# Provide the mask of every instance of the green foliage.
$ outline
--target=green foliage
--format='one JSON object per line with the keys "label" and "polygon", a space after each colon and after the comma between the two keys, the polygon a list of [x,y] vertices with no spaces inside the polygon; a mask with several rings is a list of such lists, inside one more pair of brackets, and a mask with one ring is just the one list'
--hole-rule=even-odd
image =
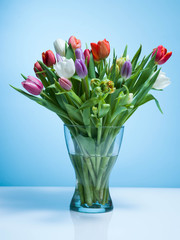
{"label": "green foliage", "polygon": [[[114,125],[119,127],[126,122],[129,117],[142,105],[152,100],[154,100],[160,112],[162,113],[162,111],[158,101],[150,92],[158,76],[160,71],[155,63],[156,54],[151,58],[152,53],[140,60],[140,57],[142,50],[141,44],[131,61],[132,65],[132,73],[129,79],[124,79],[120,73],[120,67],[116,63],[117,57],[114,49],[113,54],[113,61],[109,62],[105,59],[95,63],[91,52],[90,57],[89,66],[87,66],[87,59],[85,63],[88,70],[88,75],[82,80],[76,73],[69,79],[72,83],[72,89],[68,91],[65,90],[59,85],[58,78],[53,68],[48,68],[43,62],[38,61],[44,72],[38,72],[38,77],[41,81],[45,89],[41,92],[40,97],[33,96],[15,87],[11,86],[20,93],[57,114],[66,124],[72,124],[79,125],[78,130],[88,137],[83,138],[79,135],[77,139],[80,145],[87,149],[87,152],[90,153],[94,151],[94,140],[90,137],[95,136],[100,142],[101,136],[106,136],[107,133],[102,133],[101,127]],[[72,58],[75,62],[75,53],[71,46],[66,43],[65,54],[68,59]],[[98,136],[91,131],[91,126],[98,127]],[[127,57],[127,44],[122,56]],[[22,74],[21,75],[26,81],[27,77]],[[85,126],[85,128],[79,126]]]}

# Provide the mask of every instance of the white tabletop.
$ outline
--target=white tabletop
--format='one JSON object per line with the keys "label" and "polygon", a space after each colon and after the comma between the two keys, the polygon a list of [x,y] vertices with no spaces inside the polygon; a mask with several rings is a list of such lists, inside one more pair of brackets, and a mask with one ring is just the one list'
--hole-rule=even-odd
{"label": "white tabletop", "polygon": [[111,194],[114,205],[114,212],[98,214],[86,214],[69,211],[69,205],[73,192],[73,188],[51,187],[0,187],[0,239],[5,240],[42,240],[50,239],[53,240],[128,240],[162,240],[180,240],[180,189],[138,188],[111,188]]}

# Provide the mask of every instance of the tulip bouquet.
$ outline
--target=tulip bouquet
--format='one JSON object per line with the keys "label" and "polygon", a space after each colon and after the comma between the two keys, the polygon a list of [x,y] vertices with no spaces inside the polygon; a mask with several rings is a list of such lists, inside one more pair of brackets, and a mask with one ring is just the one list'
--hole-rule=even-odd
{"label": "tulip bouquet", "polygon": [[[169,85],[170,81],[158,67],[166,62],[170,57],[173,52],[167,52],[166,48],[161,45],[154,49],[149,55],[144,57],[140,61],[141,45],[132,59],[129,59],[126,46],[122,56],[118,59],[114,49],[112,62],[106,60],[110,53],[110,43],[105,39],[96,43],[91,43],[91,48],[83,51],[81,47],[81,41],[72,35],[67,42],[61,39],[57,39],[54,43],[56,54],[56,58],[51,50],[42,53],[42,61],[37,61],[34,65],[34,70],[37,77],[21,75],[24,79],[22,85],[30,94],[20,89],[13,87],[16,90],[37,103],[56,113],[59,118],[65,123],[71,134],[76,150],[76,154],[70,156],[75,169],[78,182],[77,191],[79,192],[81,204],[85,204],[91,207],[93,203],[106,204],[108,200],[108,177],[113,164],[112,151],[114,140],[123,125],[134,112],[142,105],[154,99],[158,108],[162,112],[159,104],[156,98],[149,92],[152,90],[161,90]],[[34,96],[35,95],[40,95],[40,97]]]}

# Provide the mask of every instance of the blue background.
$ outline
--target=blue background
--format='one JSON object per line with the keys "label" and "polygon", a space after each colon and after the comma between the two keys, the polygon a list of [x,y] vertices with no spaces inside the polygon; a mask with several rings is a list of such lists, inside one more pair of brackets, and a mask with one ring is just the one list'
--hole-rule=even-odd
{"label": "blue background", "polygon": [[85,48],[85,43],[96,42],[105,38],[111,43],[111,49],[115,48],[119,57],[126,43],[130,46],[128,53],[131,58],[141,42],[143,46],[143,55],[147,55],[155,47],[161,44],[173,52],[171,59],[163,66],[163,70],[171,80],[172,84],[162,92],[153,93],[158,99],[164,112],[163,116],[157,109],[153,101],[141,107],[126,123],[123,142],[118,160],[113,170],[111,178],[111,186],[163,187],[180,187],[180,154],[179,135],[180,131],[179,66],[180,47],[179,16],[180,1],[127,1],[61,1],[57,0],[51,1],[24,1],[0,0],[0,54],[0,107],[1,111],[0,124],[0,186],[71,186],[75,184],[74,173],[66,149],[63,131],[63,124],[56,115],[21,95],[9,87],[9,83],[20,88],[22,79],[20,73],[27,75],[34,75],[33,66],[37,59],[41,59],[41,53],[46,50],[53,49],[53,41],[58,38],[68,39],[72,34],[80,38]]}

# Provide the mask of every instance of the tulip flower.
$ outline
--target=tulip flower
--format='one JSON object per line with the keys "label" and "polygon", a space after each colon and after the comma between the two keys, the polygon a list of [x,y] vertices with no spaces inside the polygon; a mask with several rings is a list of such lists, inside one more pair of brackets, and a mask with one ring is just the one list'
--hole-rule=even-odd
{"label": "tulip flower", "polygon": [[40,81],[36,78],[32,76],[28,76],[28,78],[26,80],[22,82],[22,86],[30,93],[34,95],[39,95],[41,92],[43,88],[43,85],[41,81]]}
{"label": "tulip flower", "polygon": [[91,43],[92,53],[95,61],[99,61],[108,57],[110,53],[110,46],[109,42],[105,39],[103,41],[99,41],[96,45],[96,43]]}
{"label": "tulip flower", "polygon": [[54,63],[55,65],[56,61],[54,54],[51,50],[47,50],[47,51],[42,53],[42,59],[44,64],[49,67],[52,67]]}
{"label": "tulip flower", "polygon": [[126,79],[127,79],[131,76],[132,70],[132,65],[130,61],[126,61],[123,65],[121,69],[121,76]]}
{"label": "tulip flower", "polygon": [[116,64],[118,65],[119,69],[120,72],[123,65],[127,60],[126,57],[122,57],[116,60]]}
{"label": "tulip flower", "polygon": [[[173,52],[168,52],[167,54],[167,49],[165,48],[161,45],[158,46],[158,47],[153,50],[152,56],[156,53],[156,55],[155,60],[156,64],[161,65],[163,64],[171,57],[172,53]],[[157,53],[155,52],[157,51]]]}
{"label": "tulip flower", "polygon": [[76,71],[79,77],[81,78],[85,78],[86,77],[88,73],[85,63],[82,59],[76,59],[75,64]]}
{"label": "tulip flower", "polygon": [[57,62],[62,61],[62,56],[61,58],[60,54],[56,53],[56,56]]}
{"label": "tulip flower", "polygon": [[82,49],[80,48],[79,48],[75,50],[76,59],[81,59],[85,61],[85,57]]}
{"label": "tulip flower", "polygon": [[81,41],[74,36],[71,36],[68,41],[68,44],[71,45],[71,46],[74,50],[78,48],[81,48]]}
{"label": "tulip flower", "polygon": [[66,44],[64,40],[62,39],[58,39],[54,41],[54,46],[56,53],[57,53],[61,56],[65,56],[65,44]]}
{"label": "tulip flower", "polygon": [[171,83],[169,78],[166,76],[164,72],[160,71],[159,75],[156,80],[152,87],[153,88],[158,90],[163,89],[169,85]]}
{"label": "tulip flower", "polygon": [[[34,72],[37,73],[35,72],[39,72],[43,71],[42,67],[41,66],[37,61],[34,65]],[[45,76],[45,73],[43,73],[43,76]],[[35,75],[38,77],[38,74]]]}
{"label": "tulip flower", "polygon": [[63,77],[59,78],[59,83],[62,88],[66,90],[70,90],[72,88],[72,84],[71,81]]}
{"label": "tulip flower", "polygon": [[87,58],[87,65],[89,65],[90,57],[90,50],[89,49],[85,49],[84,52],[85,61]]}
{"label": "tulip flower", "polygon": [[55,66],[54,64],[53,67],[54,68],[56,72],[59,77],[70,78],[74,75],[75,71],[75,67],[73,59],[67,59],[64,57],[62,57],[62,61],[56,62]]}

